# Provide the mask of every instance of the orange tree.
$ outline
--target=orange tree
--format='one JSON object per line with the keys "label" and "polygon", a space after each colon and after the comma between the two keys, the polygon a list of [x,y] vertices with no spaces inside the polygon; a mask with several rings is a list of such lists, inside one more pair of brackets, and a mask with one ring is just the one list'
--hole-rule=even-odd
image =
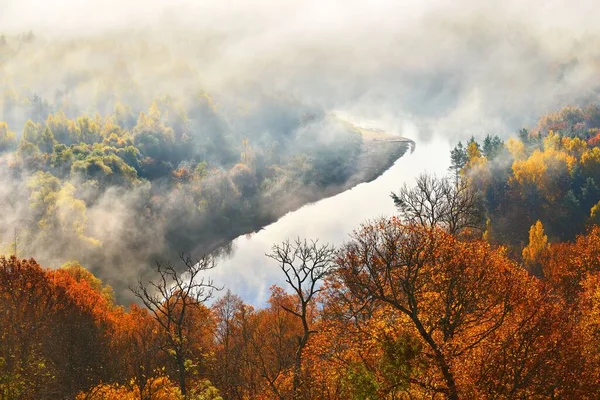
{"label": "orange tree", "polygon": [[457,361],[468,356],[503,325],[511,308],[518,298],[514,283],[520,276],[501,250],[494,250],[486,243],[481,241],[463,242],[440,230],[402,224],[396,217],[364,225],[353,236],[353,240],[343,247],[339,257],[336,271],[347,290],[358,302],[374,302],[388,305],[409,320],[410,326],[422,342],[426,358],[436,367],[432,372],[439,378],[437,382],[427,383],[431,390],[444,395],[450,399],[458,399],[460,394],[470,391],[457,376]]}

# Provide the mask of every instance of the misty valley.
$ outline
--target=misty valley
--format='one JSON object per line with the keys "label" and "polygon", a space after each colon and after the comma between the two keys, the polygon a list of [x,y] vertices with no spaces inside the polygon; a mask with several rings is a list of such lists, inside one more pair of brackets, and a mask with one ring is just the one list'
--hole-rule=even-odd
{"label": "misty valley", "polygon": [[[383,133],[361,129],[319,109],[312,109],[290,99],[266,97],[258,112],[236,109],[219,111],[208,94],[200,93],[187,105],[169,96],[153,101],[145,111],[137,111],[117,101],[110,105],[115,110],[107,114],[80,115],[69,109],[68,101],[76,101],[76,86],[69,95],[63,94],[52,103],[35,94],[5,91],[3,105],[4,122],[0,125],[3,146],[2,171],[3,184],[2,201],[6,206],[7,223],[3,228],[4,247],[23,257],[34,255],[42,262],[59,265],[70,260],[77,260],[111,284],[119,297],[157,259],[173,257],[180,253],[207,254],[220,248],[239,235],[255,231],[302,205],[342,191],[364,181],[373,180],[390,166],[410,146],[408,141],[392,141]],[[22,135],[17,136],[9,127],[24,125]],[[109,103],[118,93],[111,91],[105,94]],[[272,108],[266,122],[262,113]]]}
{"label": "misty valley", "polygon": [[600,33],[593,1],[476,3],[469,0],[280,1],[256,0],[226,4],[214,1],[0,0],[0,400],[204,400],[597,399],[600,395],[600,69]]}

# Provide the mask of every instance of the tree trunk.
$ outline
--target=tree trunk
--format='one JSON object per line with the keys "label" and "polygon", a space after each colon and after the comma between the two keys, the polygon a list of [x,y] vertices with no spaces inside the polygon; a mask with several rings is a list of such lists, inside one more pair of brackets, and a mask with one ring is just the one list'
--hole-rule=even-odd
{"label": "tree trunk", "polygon": [[185,398],[187,394],[185,378],[185,361],[183,357],[177,357],[178,370],[179,376],[179,385],[181,393]]}
{"label": "tree trunk", "polygon": [[447,388],[447,400],[458,400],[458,394],[455,380],[448,364],[443,354],[434,340],[427,332],[416,315],[410,315],[417,328],[418,331],[422,337],[434,352],[436,362],[440,369],[444,378]]}
{"label": "tree trunk", "polygon": [[307,306],[303,305],[303,315],[302,320],[304,331],[303,336],[298,338],[298,348],[296,352],[294,371],[293,382],[293,395],[294,399],[300,399],[299,389],[301,385],[301,370],[302,356],[303,350],[307,343],[310,335],[310,331],[306,317],[306,307]]}

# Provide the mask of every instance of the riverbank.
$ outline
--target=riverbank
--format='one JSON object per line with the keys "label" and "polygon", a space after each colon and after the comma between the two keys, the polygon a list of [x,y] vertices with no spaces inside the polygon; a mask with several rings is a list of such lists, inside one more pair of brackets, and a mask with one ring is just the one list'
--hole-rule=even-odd
{"label": "riverbank", "polygon": [[226,287],[242,297],[244,301],[257,307],[262,307],[269,296],[269,287],[274,284],[286,287],[284,277],[276,263],[265,257],[275,243],[280,243],[287,239],[301,238],[339,246],[345,242],[354,229],[359,228],[360,224],[371,219],[395,214],[396,210],[390,195],[391,191],[396,191],[405,183],[411,185],[419,174],[425,172],[443,175],[447,172],[450,147],[448,141],[440,138],[422,143],[413,152],[407,152],[397,159],[391,166],[372,181],[361,183],[341,193],[304,206],[297,210],[287,214],[258,232],[250,235],[241,235],[231,242],[228,254],[224,254],[217,260],[217,267],[209,273],[216,283]]}
{"label": "riverbank", "polygon": [[258,217],[254,217],[251,222],[235,224],[235,229],[213,242],[200,244],[193,253],[197,255],[217,251],[230,252],[231,242],[237,237],[255,233],[276,222],[286,215],[296,211],[301,208],[340,194],[353,188],[360,184],[372,182],[393,166],[398,159],[405,155],[407,151],[413,152],[416,145],[413,140],[406,138],[389,134],[381,130],[369,129],[356,126],[340,119],[341,123],[360,134],[362,138],[361,151],[355,165],[352,166],[353,172],[344,183],[337,185],[330,185],[325,188],[320,188],[313,185],[298,186],[295,190],[282,193],[278,206],[257,210]]}

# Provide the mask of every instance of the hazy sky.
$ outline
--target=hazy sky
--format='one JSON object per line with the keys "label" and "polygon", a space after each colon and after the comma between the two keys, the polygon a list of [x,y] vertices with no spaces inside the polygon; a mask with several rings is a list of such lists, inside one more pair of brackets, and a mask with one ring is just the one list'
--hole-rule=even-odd
{"label": "hazy sky", "polygon": [[397,30],[398,25],[409,24],[426,13],[435,11],[445,15],[450,19],[460,15],[482,12],[499,17],[515,19],[544,28],[566,27],[579,33],[593,27],[597,21],[595,0],[547,0],[521,1],[517,0],[493,1],[396,0],[307,0],[303,1],[261,0],[248,1],[188,0],[1,0],[2,13],[0,17],[0,26],[7,30],[40,29],[58,32],[74,32],[129,27],[136,25],[160,23],[165,16],[175,16],[181,20],[199,27],[204,24],[225,31],[242,28],[251,28],[261,31],[335,31],[339,29],[348,30],[369,26],[373,28]]}
{"label": "hazy sky", "polygon": [[[342,110],[360,118],[395,120],[398,127],[408,120],[419,125],[424,139],[439,130],[452,139],[483,132],[506,134],[520,127],[534,124],[538,115],[568,103],[582,102],[599,97],[593,82],[600,68],[600,44],[596,2],[592,0],[479,1],[473,0],[431,1],[357,0],[252,1],[132,0],[0,0],[0,31],[9,33],[33,30],[40,36],[68,38],[110,36],[118,46],[120,36],[133,32],[180,51],[179,56],[188,58],[202,74],[204,87],[212,94],[251,84],[266,92],[282,92],[293,95],[302,101],[316,103],[328,110]],[[173,86],[176,93],[186,88]]]}

